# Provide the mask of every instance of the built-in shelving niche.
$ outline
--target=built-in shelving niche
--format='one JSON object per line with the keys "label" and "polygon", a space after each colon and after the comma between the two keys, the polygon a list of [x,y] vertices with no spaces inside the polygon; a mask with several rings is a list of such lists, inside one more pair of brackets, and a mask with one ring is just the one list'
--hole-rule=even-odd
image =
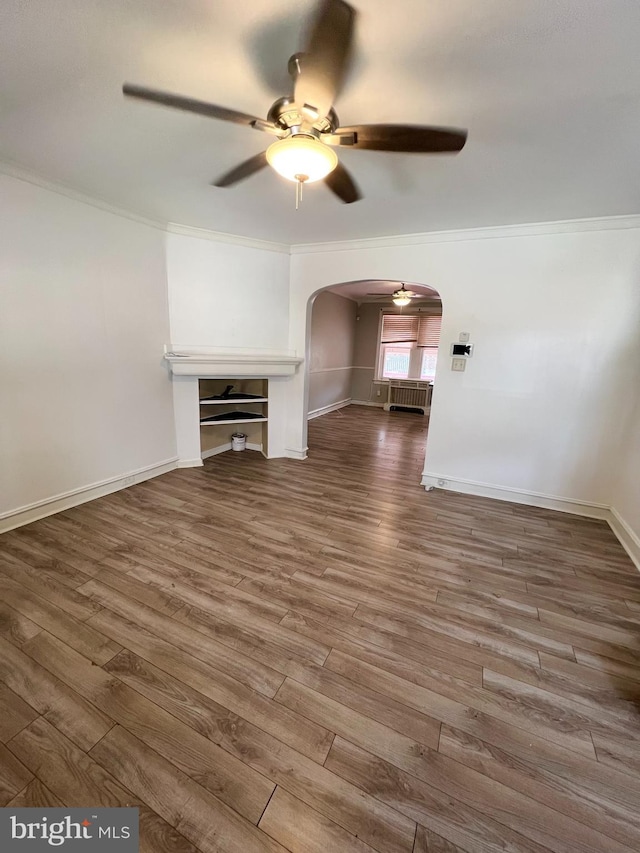
{"label": "built-in shelving niche", "polygon": [[[247,437],[247,450],[260,450],[266,456],[268,451],[268,379],[238,378],[231,377],[222,379],[199,379],[200,421],[200,433],[201,457],[205,458],[231,449],[231,435],[236,432],[244,433]],[[256,419],[236,418],[233,413],[240,412],[254,414]],[[221,420],[207,421],[206,418],[219,417],[226,414],[230,416]],[[227,399],[222,398],[228,386],[232,386]]]}

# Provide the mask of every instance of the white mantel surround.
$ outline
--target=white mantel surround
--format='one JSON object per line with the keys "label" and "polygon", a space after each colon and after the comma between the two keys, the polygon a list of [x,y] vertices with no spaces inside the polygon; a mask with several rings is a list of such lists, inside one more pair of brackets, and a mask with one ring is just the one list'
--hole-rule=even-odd
{"label": "white mantel surround", "polygon": [[280,352],[269,350],[233,349],[216,349],[209,347],[170,345],[165,346],[165,359],[171,368],[177,441],[178,467],[193,467],[202,465],[200,445],[200,433],[199,378],[248,378],[267,379],[269,383],[268,458],[292,456],[300,459],[300,454],[288,450],[285,445],[286,409],[286,388],[288,380],[293,376],[303,360],[290,351]]}

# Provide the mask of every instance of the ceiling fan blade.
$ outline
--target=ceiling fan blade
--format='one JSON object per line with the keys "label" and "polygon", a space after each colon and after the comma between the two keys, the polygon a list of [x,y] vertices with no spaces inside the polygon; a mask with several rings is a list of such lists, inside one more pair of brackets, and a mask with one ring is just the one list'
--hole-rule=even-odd
{"label": "ceiling fan blade", "polygon": [[266,152],[263,151],[243,162],[213,182],[212,185],[218,187],[229,187],[250,176],[266,166],[267,165]]}
{"label": "ceiling fan blade", "polygon": [[178,95],[131,84],[125,83],[123,87],[123,92],[126,96],[155,103],[208,117],[248,125],[255,123],[263,123],[261,119],[254,116],[205,102]]}
{"label": "ceiling fan blade", "polygon": [[392,298],[392,297],[401,295],[410,298],[415,298],[421,295],[411,291],[395,291],[391,293],[367,293],[366,296],[375,296]]}
{"label": "ceiling fan blade", "polygon": [[357,185],[348,171],[340,162],[337,167],[324,178],[325,183],[333,193],[339,197],[341,201],[348,205],[361,199],[362,195]]}
{"label": "ceiling fan blade", "polygon": [[358,125],[338,128],[332,136],[336,136],[356,134],[356,138],[351,147],[363,149],[387,151],[425,153],[458,152],[464,147],[467,137],[467,130],[424,126],[374,124],[370,125]]}
{"label": "ceiling fan blade", "polygon": [[312,25],[306,47],[298,58],[299,64],[294,93],[296,103],[311,119],[327,116],[341,87],[351,53],[354,24],[356,12],[345,0],[321,0]]}

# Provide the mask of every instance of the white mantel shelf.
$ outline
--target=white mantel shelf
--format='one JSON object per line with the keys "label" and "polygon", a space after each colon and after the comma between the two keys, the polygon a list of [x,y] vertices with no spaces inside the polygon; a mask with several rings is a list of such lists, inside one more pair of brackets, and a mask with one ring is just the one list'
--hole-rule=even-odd
{"label": "white mantel shelf", "polygon": [[163,357],[169,362],[173,375],[206,378],[246,377],[261,378],[293,375],[304,359],[288,355],[265,353],[236,353],[194,352],[182,354],[168,350]]}

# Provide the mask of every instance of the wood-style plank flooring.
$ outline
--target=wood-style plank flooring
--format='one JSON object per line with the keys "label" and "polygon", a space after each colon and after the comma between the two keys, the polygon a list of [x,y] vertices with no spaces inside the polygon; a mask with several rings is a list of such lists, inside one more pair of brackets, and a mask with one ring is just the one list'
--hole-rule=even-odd
{"label": "wood-style plank flooring", "polygon": [[604,522],[445,492],[426,493],[419,485],[426,426],[424,417],[352,407],[310,422],[310,459],[266,461],[257,453],[227,453],[209,460],[202,469],[179,470],[5,534],[0,541],[0,806],[140,806],[142,851],[153,853],[288,851],[295,853],[493,853],[620,853],[640,850],[640,577]]}

